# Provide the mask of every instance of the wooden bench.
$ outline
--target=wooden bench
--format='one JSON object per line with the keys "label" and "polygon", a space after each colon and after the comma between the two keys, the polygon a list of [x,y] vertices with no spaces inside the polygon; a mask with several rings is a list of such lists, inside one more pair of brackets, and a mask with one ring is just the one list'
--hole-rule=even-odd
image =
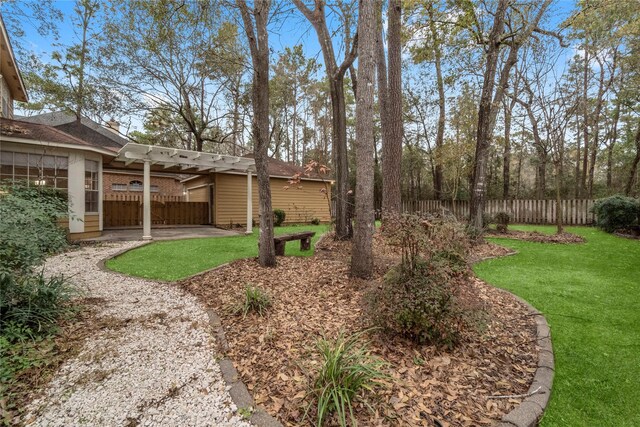
{"label": "wooden bench", "polygon": [[317,233],[309,231],[303,232],[276,236],[274,237],[275,253],[278,256],[285,256],[285,246],[287,241],[291,241],[300,240],[300,250],[303,251],[310,250],[311,242],[311,238]]}

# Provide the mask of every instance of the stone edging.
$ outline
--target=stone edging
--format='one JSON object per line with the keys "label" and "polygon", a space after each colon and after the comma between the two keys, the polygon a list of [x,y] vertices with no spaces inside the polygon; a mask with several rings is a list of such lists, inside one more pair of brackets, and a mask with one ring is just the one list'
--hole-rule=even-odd
{"label": "stone edging", "polygon": [[246,386],[241,380],[239,374],[234,366],[232,361],[225,355],[228,350],[228,345],[222,325],[221,320],[213,310],[208,309],[207,314],[209,318],[209,322],[216,340],[216,349],[218,361],[223,378],[229,388],[229,393],[233,402],[239,410],[247,410],[251,411],[250,422],[259,427],[284,427],[279,421],[270,415],[262,408],[255,405],[255,403]]}
{"label": "stone edging", "polygon": [[539,348],[536,373],[527,394],[530,394],[519,406],[504,416],[501,422],[495,427],[533,427],[537,425],[545,410],[550,397],[555,368],[550,329],[544,316],[525,300],[507,291],[501,290],[512,295],[519,301],[525,305],[534,316],[537,328],[537,344]]}
{"label": "stone edging", "polygon": [[[504,289],[495,288],[500,291],[511,295],[525,306],[534,317],[537,329],[537,336],[536,341],[538,348],[538,354],[537,367],[533,381],[527,393],[527,397],[513,410],[504,416],[495,427],[536,427],[548,404],[551,392],[555,370],[553,350],[551,340],[551,332],[544,315],[522,298]],[[518,251],[514,252],[503,256],[515,255]],[[482,260],[502,257],[488,257]]]}

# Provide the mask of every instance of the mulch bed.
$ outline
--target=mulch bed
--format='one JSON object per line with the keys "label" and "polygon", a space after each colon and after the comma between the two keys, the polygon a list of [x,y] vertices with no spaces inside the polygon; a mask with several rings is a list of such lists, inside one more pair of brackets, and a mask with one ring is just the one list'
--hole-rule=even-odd
{"label": "mulch bed", "polygon": [[[375,246],[376,276],[368,281],[349,278],[350,244],[325,238],[318,247],[315,256],[309,258],[279,257],[276,268],[261,268],[255,259],[240,260],[218,269],[183,281],[180,285],[197,296],[221,317],[229,347],[227,355],[233,362],[256,402],[286,425],[307,425],[313,423],[315,411],[309,391],[321,361],[314,344],[322,336],[334,338],[341,330],[350,333],[369,327],[364,319],[362,298],[367,287],[376,285],[389,266],[397,262],[397,256],[377,238]],[[479,333],[466,333],[462,343],[452,351],[428,345],[417,345],[405,340],[371,332],[367,335],[372,353],[388,362],[387,372],[391,378],[384,386],[366,396],[366,403],[356,403],[356,414],[359,424],[368,426],[389,425],[430,426],[490,425],[519,404],[522,399],[491,399],[496,395],[516,395],[526,393],[534,375],[537,357],[535,324],[526,307],[512,296],[473,278],[464,293],[472,293],[477,302],[483,305],[487,315],[486,324]],[[271,296],[272,306],[264,317],[253,314],[243,317],[234,313],[234,308],[241,302],[244,289],[249,284],[262,288]],[[505,254],[496,245],[486,244],[477,249],[476,259]]]}
{"label": "mulch bed", "polygon": [[488,230],[485,234],[489,237],[498,237],[522,240],[533,242],[545,243],[568,244],[584,243],[585,239],[582,237],[571,233],[565,232],[561,234],[552,234],[550,235],[537,232],[536,231],[530,232],[515,230],[509,230],[505,233],[501,233],[494,230]]}

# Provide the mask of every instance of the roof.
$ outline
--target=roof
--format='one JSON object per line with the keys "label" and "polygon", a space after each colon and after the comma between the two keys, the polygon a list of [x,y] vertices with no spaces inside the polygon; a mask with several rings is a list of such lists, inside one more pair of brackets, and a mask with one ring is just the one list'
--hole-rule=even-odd
{"label": "roof", "polygon": [[[308,179],[319,180],[324,178],[315,172],[306,173],[305,168],[300,166],[294,165],[278,159],[269,158],[268,163],[268,172],[270,177],[279,177],[290,178],[297,174],[300,174],[301,179]],[[242,157],[250,158],[254,158],[254,154],[249,154]]]}
{"label": "roof", "polygon": [[84,140],[95,146],[106,148],[115,148],[119,149],[127,144],[129,141],[112,131],[105,128],[98,123],[86,117],[82,117],[79,123],[74,114],[62,111],[58,111],[27,117],[22,117],[19,119],[27,122],[44,124],[58,128],[67,133]]}
{"label": "roof", "polygon": [[16,62],[12,46],[11,45],[5,25],[0,14],[0,73],[6,81],[11,93],[13,99],[24,102],[28,102],[28,96],[20,71]]}
{"label": "roof", "polygon": [[[0,141],[10,138],[15,138],[31,140],[40,143],[44,142],[48,143],[65,144],[79,146],[87,148],[94,146],[80,139],[66,133],[54,127],[46,125],[26,122],[19,120],[13,120],[5,118],[0,118]],[[116,149],[110,149],[115,155]]]}

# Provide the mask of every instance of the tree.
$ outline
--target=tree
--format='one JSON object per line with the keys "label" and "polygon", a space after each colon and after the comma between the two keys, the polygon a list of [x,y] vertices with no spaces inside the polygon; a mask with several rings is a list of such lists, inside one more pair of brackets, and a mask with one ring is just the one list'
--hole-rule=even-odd
{"label": "tree", "polygon": [[269,127],[269,50],[267,24],[270,6],[270,0],[255,0],[253,10],[249,9],[245,0],[235,0],[240,11],[251,54],[253,70],[252,102],[253,110],[252,133],[254,141],[254,155],[256,166],[260,212],[259,262],[262,267],[276,266],[276,260],[273,236],[273,218],[268,167]]}
{"label": "tree", "polygon": [[[28,114],[41,112],[47,110],[63,110],[74,114],[78,121],[85,115],[99,122],[109,115],[114,115],[119,107],[119,96],[106,85],[102,77],[96,54],[101,42],[100,38],[101,4],[94,0],[77,0],[74,5],[70,21],[76,43],[69,44],[53,42],[54,49],[48,62],[34,55],[27,62],[25,77],[31,96],[31,102],[22,106]],[[40,19],[47,20],[41,9]],[[48,25],[54,25],[50,21]]]}
{"label": "tree", "polygon": [[[425,43],[416,43],[410,48],[415,63],[428,62],[433,63],[435,73],[438,98],[438,116],[435,140],[435,155],[433,171],[434,198],[439,199],[443,198],[443,169],[438,152],[443,149],[446,123],[446,110],[445,79],[443,69],[443,60],[445,44],[448,40],[452,31],[447,21],[447,15],[451,10],[442,11],[440,1],[428,0],[414,3],[413,5],[419,18],[411,24],[415,33],[424,34]],[[458,43],[449,39],[450,44]]]}
{"label": "tree", "polygon": [[351,274],[356,277],[367,278],[371,276],[373,269],[372,238],[375,226],[374,209],[373,205],[374,173],[373,161],[374,153],[373,114],[373,88],[375,83],[376,31],[376,7],[379,2],[369,1],[361,1],[359,7],[358,30],[359,38],[358,87],[356,98],[356,203],[355,209],[356,221],[352,246]]}
{"label": "tree", "polygon": [[[401,63],[402,44],[401,35],[401,27],[402,6],[400,0],[390,0],[387,11],[388,23],[388,37],[387,41],[388,61],[388,71],[385,64],[384,41],[383,43],[381,11],[378,21],[377,66],[381,125],[383,138],[382,145],[382,178],[383,182],[382,205],[383,217],[387,214],[399,213],[401,209],[401,176],[403,133],[402,70]],[[378,2],[380,9],[382,8],[382,2]]]}
{"label": "tree", "polygon": [[[482,230],[487,186],[487,168],[492,135],[495,127],[496,117],[508,84],[510,71],[517,61],[520,47],[527,42],[534,31],[538,29],[538,25],[552,0],[546,0],[536,8],[532,5],[528,5],[528,10],[513,10],[513,22],[508,22],[511,17],[510,10],[513,5],[509,0],[499,0],[495,9],[492,28],[485,41],[481,32],[475,33],[486,46],[483,82],[479,110],[473,180],[471,192],[470,215],[470,225],[477,230]],[[506,58],[499,72],[498,68],[500,55],[503,47],[507,48]],[[475,11],[470,7],[467,11],[475,15]],[[474,22],[479,22],[478,18],[474,16]],[[515,27],[520,30],[512,31]]]}
{"label": "tree", "polygon": [[332,108],[332,134],[334,165],[336,182],[336,190],[334,195],[336,199],[336,239],[348,239],[350,229],[347,216],[348,192],[348,181],[349,177],[348,168],[346,119],[346,109],[344,85],[345,74],[357,56],[357,33],[353,39],[351,45],[346,47],[346,54],[342,63],[338,66],[334,50],[332,38],[327,25],[324,0],[314,0],[314,10],[311,9],[300,0],[293,0],[294,4],[312,25],[316,33],[322,52],[326,71],[329,82],[330,93]]}
{"label": "tree", "polygon": [[121,93],[127,94],[132,112],[166,109],[168,114],[180,116],[192,138],[194,145],[190,148],[201,152],[206,142],[219,142],[207,130],[215,126],[221,128],[229,112],[226,103],[222,102],[223,96],[237,81],[238,67],[242,65],[239,45],[237,41],[238,30],[235,25],[222,19],[219,6],[216,2],[146,1],[131,2],[123,0],[115,0],[113,11],[109,16],[105,28],[109,41],[101,52],[105,68],[109,70],[109,83]]}

